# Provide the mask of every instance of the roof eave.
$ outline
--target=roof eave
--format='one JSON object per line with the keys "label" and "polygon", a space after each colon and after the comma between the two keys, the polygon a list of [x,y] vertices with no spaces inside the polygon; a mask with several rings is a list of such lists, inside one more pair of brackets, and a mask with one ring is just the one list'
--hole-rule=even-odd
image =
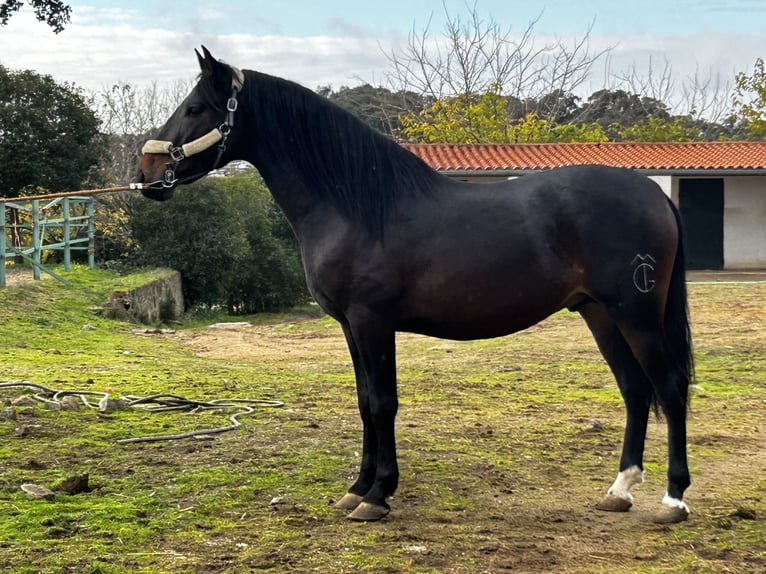
{"label": "roof eave", "polygon": [[[761,176],[766,175],[766,168],[695,168],[691,169],[685,168],[631,168],[645,175],[684,176],[712,176],[716,177],[729,176]],[[545,168],[533,169],[527,168],[524,169],[437,169],[442,174],[452,178],[467,177],[514,177],[523,176],[550,170],[555,168]]]}

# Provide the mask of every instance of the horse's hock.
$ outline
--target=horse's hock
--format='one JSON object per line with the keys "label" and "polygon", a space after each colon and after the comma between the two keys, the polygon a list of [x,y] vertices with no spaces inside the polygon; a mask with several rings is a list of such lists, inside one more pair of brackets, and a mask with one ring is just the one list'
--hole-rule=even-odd
{"label": "horse's hock", "polygon": [[176,271],[168,271],[167,275],[134,289],[115,291],[106,307],[107,313],[114,318],[146,324],[152,324],[164,322],[175,319],[183,313],[184,307],[180,273]]}

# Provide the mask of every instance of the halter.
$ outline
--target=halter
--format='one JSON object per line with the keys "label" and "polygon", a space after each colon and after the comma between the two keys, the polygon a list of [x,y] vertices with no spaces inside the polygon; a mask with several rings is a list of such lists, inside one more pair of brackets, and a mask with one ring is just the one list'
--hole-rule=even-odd
{"label": "halter", "polygon": [[[237,94],[242,90],[244,83],[244,75],[242,71],[232,66],[232,91],[226,105],[227,114],[226,119],[219,127],[215,128],[206,134],[190,142],[177,146],[173,142],[164,140],[148,140],[141,149],[141,154],[165,154],[170,156],[174,163],[167,163],[162,181],[151,184],[161,183],[163,188],[173,188],[179,181],[175,176],[175,171],[179,162],[191,156],[206,150],[218,143],[218,152],[214,164],[205,174],[217,168],[226,149],[226,142],[234,122],[234,114],[238,107]],[[197,174],[184,179],[194,179]]]}

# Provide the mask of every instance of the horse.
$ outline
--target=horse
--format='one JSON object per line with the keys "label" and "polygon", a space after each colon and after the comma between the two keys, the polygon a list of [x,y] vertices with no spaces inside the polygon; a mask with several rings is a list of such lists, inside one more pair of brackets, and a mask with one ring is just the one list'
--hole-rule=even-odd
{"label": "horse", "polygon": [[378,521],[390,513],[388,498],[397,490],[399,476],[393,423],[398,410],[395,335],[399,331],[457,340],[493,338],[524,330],[564,308],[582,315],[616,380],[628,415],[617,477],[595,508],[623,513],[632,507],[632,488],[644,480],[643,455],[650,411],[666,418],[668,430],[667,490],[653,518],[658,523],[677,523],[690,515],[682,496],[690,483],[686,447],[688,391],[694,370],[687,301],[682,230],[678,210],[656,183],[635,171],[595,165],[568,166],[497,183],[464,183],[439,174],[414,154],[323,97],[295,83],[251,70],[242,70],[218,60],[204,47],[196,53],[201,72],[195,86],[153,139],[144,143],[134,183],[148,199],[169,200],[176,186],[193,181],[231,160],[247,160],[259,171],[298,239],[309,292],[323,310],[340,323],[352,361],[363,432],[359,475],[335,506],[349,512],[348,519]]}

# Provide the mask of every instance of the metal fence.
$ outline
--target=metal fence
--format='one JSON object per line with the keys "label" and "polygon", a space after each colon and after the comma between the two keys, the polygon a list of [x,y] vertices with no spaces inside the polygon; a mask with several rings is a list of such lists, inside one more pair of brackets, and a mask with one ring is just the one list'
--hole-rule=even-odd
{"label": "metal fence", "polygon": [[95,239],[94,210],[94,196],[69,195],[50,199],[26,199],[22,197],[11,200],[0,200],[0,208],[2,212],[0,219],[0,287],[6,286],[6,263],[8,259],[20,258],[31,264],[34,279],[40,279],[41,270],[66,283],[65,279],[54,272],[43,263],[43,251],[62,251],[64,270],[70,271],[72,251],[87,251],[88,267],[94,267]]}

